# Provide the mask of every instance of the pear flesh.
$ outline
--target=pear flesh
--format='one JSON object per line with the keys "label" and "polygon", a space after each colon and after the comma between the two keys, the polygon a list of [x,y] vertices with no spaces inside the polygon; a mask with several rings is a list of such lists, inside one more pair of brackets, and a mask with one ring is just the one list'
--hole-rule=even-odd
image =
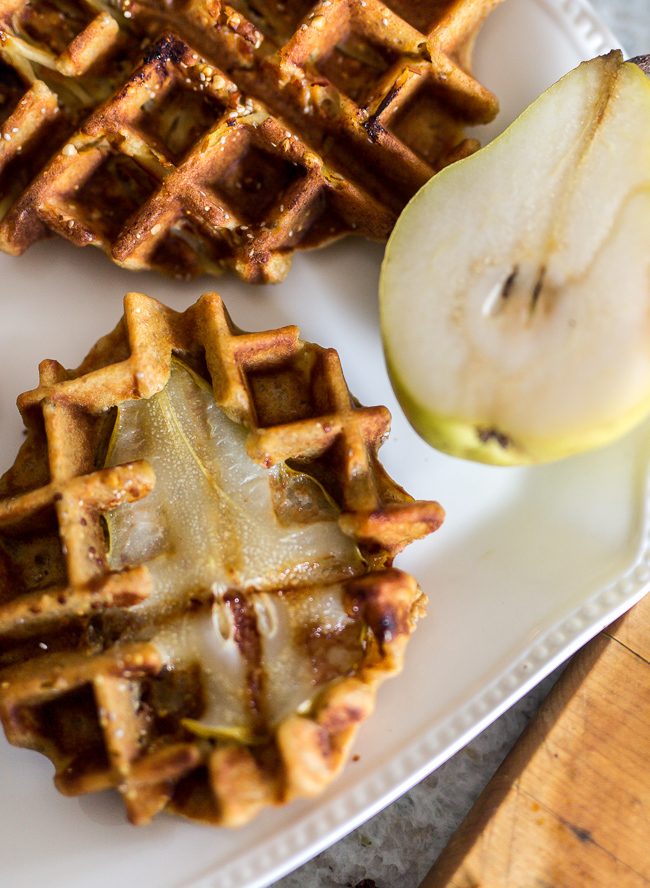
{"label": "pear flesh", "polygon": [[501,136],[475,154],[441,171],[413,198],[400,217],[387,246],[380,279],[381,327],[387,366],[397,398],[416,431],[433,446],[452,455],[494,464],[528,464],[558,459],[605,444],[626,433],[650,412],[650,79],[636,66],[614,52],[582,64],[544,93]]}

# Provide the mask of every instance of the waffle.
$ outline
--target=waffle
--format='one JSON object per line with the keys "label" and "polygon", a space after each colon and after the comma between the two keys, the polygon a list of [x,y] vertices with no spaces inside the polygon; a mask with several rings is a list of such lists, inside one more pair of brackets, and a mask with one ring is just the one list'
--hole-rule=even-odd
{"label": "waffle", "polygon": [[440,168],[476,149],[478,142],[465,136],[467,126],[489,122],[497,112],[497,99],[470,74],[473,41],[484,19],[499,0],[321,0],[315,4],[302,0],[236,0],[231,7],[217,0],[124,0],[110,7],[99,0],[0,0],[0,249],[17,256],[42,237],[54,233],[78,245],[95,245],[124,268],[157,270],[181,278],[231,269],[248,282],[276,282],[285,277],[295,250],[315,248],[351,232],[383,242],[407,200]]}
{"label": "waffle", "polygon": [[319,793],[341,770],[359,724],[371,713],[377,686],[402,668],[405,646],[427,600],[413,578],[393,566],[393,558],[404,546],[436,529],[444,516],[438,503],[414,501],[387,476],[376,457],[391,420],[385,408],[363,408],[349,395],[336,352],[300,340],[295,326],[250,335],[234,327],[218,296],[208,293],[182,314],[140,294],[130,293],[120,325],[95,346],[77,370],[67,371],[54,360],[41,363],[39,386],[17,400],[28,433],[17,458],[0,482],[0,716],[10,743],[39,750],[54,762],[57,789],[71,796],[113,787],[122,794],[130,821],[141,825],[163,808],[200,821],[233,827],[248,821],[260,808]]}

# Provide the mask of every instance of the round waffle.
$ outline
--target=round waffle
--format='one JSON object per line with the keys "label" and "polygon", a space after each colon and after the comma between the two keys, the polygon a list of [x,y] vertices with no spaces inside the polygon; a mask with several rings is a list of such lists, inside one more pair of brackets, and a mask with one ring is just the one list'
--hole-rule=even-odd
{"label": "round waffle", "polygon": [[124,268],[157,270],[180,278],[229,268],[250,282],[280,281],[287,273],[294,250],[317,247],[350,232],[385,241],[405,202],[440,168],[476,149],[477,141],[465,137],[466,127],[491,121],[497,110],[496,98],[471,75],[471,49],[484,18],[501,0],[390,0],[345,0],[236,2],[231,6],[216,0],[164,3],[160,0],[125,0],[109,5],[93,0],[0,0],[0,248],[17,256],[38,239],[55,232],[77,245],[96,245]]}
{"label": "round waffle", "polygon": [[359,724],[371,713],[378,684],[401,669],[407,641],[426,600],[415,580],[391,565],[402,547],[436,529],[444,516],[438,503],[414,501],[386,475],[376,456],[390,424],[386,408],[361,408],[347,390],[336,353],[301,340],[295,327],[250,334],[235,328],[217,295],[209,294],[180,314],[138,293],[125,298],[125,315],[114,331],[99,341],[76,370],[69,371],[53,360],[41,363],[39,386],[17,400],[28,434],[15,463],[0,481],[0,716],[10,743],[43,751],[54,762],[56,787],[72,796],[111,787],[122,793],[131,822],[144,824],[163,807],[201,821],[234,826],[248,821],[261,807],[320,792],[341,769]]}

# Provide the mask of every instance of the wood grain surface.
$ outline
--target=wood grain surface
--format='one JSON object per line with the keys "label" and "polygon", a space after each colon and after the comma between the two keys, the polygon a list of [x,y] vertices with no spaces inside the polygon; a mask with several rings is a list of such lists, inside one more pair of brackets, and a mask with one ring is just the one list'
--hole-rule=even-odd
{"label": "wood grain surface", "polygon": [[422,884],[421,888],[644,888],[650,887],[650,596],[591,641],[573,659]]}

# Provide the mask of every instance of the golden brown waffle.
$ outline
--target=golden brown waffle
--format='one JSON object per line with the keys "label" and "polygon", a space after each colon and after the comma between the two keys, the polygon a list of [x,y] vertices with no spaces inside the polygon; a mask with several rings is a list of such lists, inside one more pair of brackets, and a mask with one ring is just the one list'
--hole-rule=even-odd
{"label": "golden brown waffle", "polygon": [[251,335],[235,328],[217,296],[209,293],[182,314],[138,293],[126,296],[124,318],[113,332],[98,342],[77,370],[67,372],[55,360],[41,363],[39,387],[17,399],[28,434],[15,463],[0,481],[0,715],[10,743],[39,750],[54,761],[56,787],[71,796],[114,786],[123,796],[130,820],[142,824],[163,808],[212,823],[237,826],[263,807],[319,792],[341,768],[359,723],[371,713],[377,685],[401,669],[406,643],[426,600],[414,579],[391,565],[396,552],[439,527],[443,512],[436,503],[413,501],[382,469],[376,454],[389,429],[387,409],[360,407],[348,393],[336,352],[301,341],[295,326]]}
{"label": "golden brown waffle", "polygon": [[106,5],[100,0],[0,0],[0,123],[0,248],[15,255],[52,232],[76,244],[100,246],[116,263],[131,269],[155,269],[181,278],[231,268],[249,282],[279,281],[287,273],[294,250],[314,248],[350,232],[384,241],[405,203],[437,170],[478,147],[464,135],[467,127],[493,119],[498,102],[470,73],[472,43],[486,15],[501,0],[287,0],[237,1],[230,6],[215,0],[121,0],[121,5]]}

